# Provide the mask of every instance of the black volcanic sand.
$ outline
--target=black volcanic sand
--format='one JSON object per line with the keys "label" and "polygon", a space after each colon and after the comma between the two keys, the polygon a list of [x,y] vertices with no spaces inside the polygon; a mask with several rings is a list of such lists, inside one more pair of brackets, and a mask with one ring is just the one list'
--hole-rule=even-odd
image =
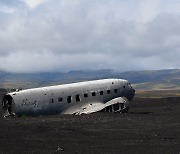
{"label": "black volcanic sand", "polygon": [[[68,115],[38,117],[4,118],[0,117],[0,152],[3,153],[66,153],[93,153],[91,154],[98,153],[106,154],[113,153],[121,154],[130,153],[136,154],[143,153],[141,154],[147,153],[151,154],[154,153],[163,154],[167,153],[172,154],[180,154],[180,97],[173,97],[169,98],[135,98],[132,103],[130,110],[128,114],[106,113],[98,113],[87,115],[78,116]],[[2,115],[2,109],[0,112]]]}

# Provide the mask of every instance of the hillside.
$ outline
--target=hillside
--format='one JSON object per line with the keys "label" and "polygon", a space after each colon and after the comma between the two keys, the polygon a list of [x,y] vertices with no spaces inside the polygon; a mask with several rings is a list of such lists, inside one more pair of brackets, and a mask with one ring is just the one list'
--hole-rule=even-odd
{"label": "hillside", "polygon": [[160,70],[137,71],[121,72],[117,70],[113,70],[107,69],[109,70],[86,70],[72,71],[65,73],[60,72],[52,73],[43,73],[23,74],[0,72],[0,88],[18,88],[20,87],[24,89],[42,86],[59,84],[66,83],[81,81],[91,80],[95,79],[112,78],[120,78],[129,80],[137,90],[179,90],[180,88],[180,69]]}

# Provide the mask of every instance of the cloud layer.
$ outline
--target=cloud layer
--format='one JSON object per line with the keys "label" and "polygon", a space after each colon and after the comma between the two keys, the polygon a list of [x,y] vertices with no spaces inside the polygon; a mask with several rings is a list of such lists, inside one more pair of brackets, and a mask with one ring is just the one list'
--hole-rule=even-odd
{"label": "cloud layer", "polygon": [[118,69],[122,71],[148,69],[180,68],[180,64],[179,60],[180,54],[180,3],[176,0],[167,0],[166,2],[161,0],[128,0],[126,1],[120,0],[69,0],[10,0],[4,1],[0,0],[0,70],[14,72],[36,72],[59,71],[67,71],[77,69]]}

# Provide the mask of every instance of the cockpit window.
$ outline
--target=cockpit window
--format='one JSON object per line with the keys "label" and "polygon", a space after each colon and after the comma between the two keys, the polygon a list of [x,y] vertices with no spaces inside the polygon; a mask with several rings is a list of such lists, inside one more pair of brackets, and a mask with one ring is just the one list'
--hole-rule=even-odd
{"label": "cockpit window", "polygon": [[129,83],[128,82],[128,87],[132,88],[131,84]]}

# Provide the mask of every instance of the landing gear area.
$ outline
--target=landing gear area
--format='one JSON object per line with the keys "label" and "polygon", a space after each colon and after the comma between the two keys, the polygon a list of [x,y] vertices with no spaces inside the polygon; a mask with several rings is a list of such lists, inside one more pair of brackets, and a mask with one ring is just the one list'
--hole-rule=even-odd
{"label": "landing gear area", "polygon": [[125,107],[125,104],[123,103],[118,103],[116,104],[115,104],[108,106],[102,110],[100,111],[103,112],[110,112],[123,113],[128,113],[129,107]]}
{"label": "landing gear area", "polygon": [[12,97],[9,95],[5,95],[2,102],[3,115],[6,119],[6,117],[15,116],[15,113],[13,113],[14,106],[13,103],[14,105]]}

